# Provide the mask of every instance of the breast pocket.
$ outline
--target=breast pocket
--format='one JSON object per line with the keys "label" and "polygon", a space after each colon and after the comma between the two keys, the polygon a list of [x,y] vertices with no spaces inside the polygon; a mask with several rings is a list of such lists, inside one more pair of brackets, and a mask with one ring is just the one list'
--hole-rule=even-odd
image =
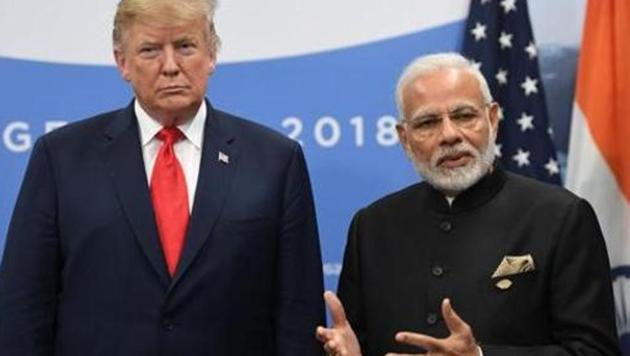
{"label": "breast pocket", "polygon": [[538,315],[544,315],[544,302],[548,296],[544,295],[544,283],[542,274],[538,271],[531,271],[503,277],[487,278],[482,284],[485,297],[485,301],[481,303],[480,315],[484,325],[492,325],[493,334],[518,335],[522,332],[524,325],[530,325],[529,321],[536,319]]}
{"label": "breast pocket", "polygon": [[527,295],[535,289],[537,277],[538,277],[538,271],[531,271],[505,276],[492,278],[486,281],[486,289],[496,301],[507,300],[514,298],[518,298],[522,296]]}

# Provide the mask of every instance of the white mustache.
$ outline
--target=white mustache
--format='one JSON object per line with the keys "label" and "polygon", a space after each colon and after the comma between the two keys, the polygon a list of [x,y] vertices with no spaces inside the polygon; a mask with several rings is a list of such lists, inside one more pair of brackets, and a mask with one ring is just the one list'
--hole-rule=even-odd
{"label": "white mustache", "polygon": [[464,142],[462,142],[455,146],[445,147],[439,147],[437,151],[433,155],[431,159],[431,166],[437,168],[442,162],[450,157],[464,155],[468,155],[472,156],[476,161],[480,156],[482,154],[471,145]]}

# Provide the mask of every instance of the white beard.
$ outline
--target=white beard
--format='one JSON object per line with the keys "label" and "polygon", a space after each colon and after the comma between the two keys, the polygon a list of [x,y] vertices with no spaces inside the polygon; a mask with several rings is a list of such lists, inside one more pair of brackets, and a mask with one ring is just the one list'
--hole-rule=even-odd
{"label": "white beard", "polygon": [[[481,152],[467,142],[462,142],[454,146],[448,147],[439,147],[434,153],[429,162],[422,162],[416,158],[411,150],[406,150],[409,157],[413,164],[416,171],[433,187],[449,195],[454,196],[471,187],[490,171],[495,157],[495,140],[492,133],[490,133],[490,139],[486,147]],[[443,156],[456,154],[464,152],[473,156],[472,158],[466,165],[453,168],[439,167],[438,163]]]}

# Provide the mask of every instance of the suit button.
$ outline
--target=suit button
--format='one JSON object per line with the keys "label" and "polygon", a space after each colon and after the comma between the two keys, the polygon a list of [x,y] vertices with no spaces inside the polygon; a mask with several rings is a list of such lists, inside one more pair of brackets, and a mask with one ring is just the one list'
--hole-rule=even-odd
{"label": "suit button", "polygon": [[452,230],[452,223],[449,221],[442,221],[440,224],[440,229],[445,232],[448,232]]}
{"label": "suit button", "polygon": [[170,319],[163,319],[162,322],[162,328],[166,331],[171,331],[175,329],[175,326]]}
{"label": "suit button", "polygon": [[433,313],[429,313],[428,315],[427,313],[426,321],[428,325],[434,325],[436,324],[438,319],[437,314]]}
{"label": "suit button", "polygon": [[431,272],[433,276],[438,277],[442,276],[444,272],[444,269],[442,267],[438,266],[434,266]]}

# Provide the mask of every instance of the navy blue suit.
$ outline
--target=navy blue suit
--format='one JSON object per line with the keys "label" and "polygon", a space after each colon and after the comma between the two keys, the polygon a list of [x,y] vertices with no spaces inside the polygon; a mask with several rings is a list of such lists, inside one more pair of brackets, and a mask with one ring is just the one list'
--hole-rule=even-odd
{"label": "navy blue suit", "polygon": [[[298,144],[269,129],[208,107],[198,183],[184,248],[175,276],[169,277],[159,241],[143,161],[137,123],[132,104],[124,109],[108,113],[61,128],[40,138],[34,148],[10,225],[0,273],[0,355],[314,355],[321,350],[313,335],[316,325],[324,323],[321,258],[311,188],[301,148]],[[229,157],[229,162],[217,159],[220,151]]]}

